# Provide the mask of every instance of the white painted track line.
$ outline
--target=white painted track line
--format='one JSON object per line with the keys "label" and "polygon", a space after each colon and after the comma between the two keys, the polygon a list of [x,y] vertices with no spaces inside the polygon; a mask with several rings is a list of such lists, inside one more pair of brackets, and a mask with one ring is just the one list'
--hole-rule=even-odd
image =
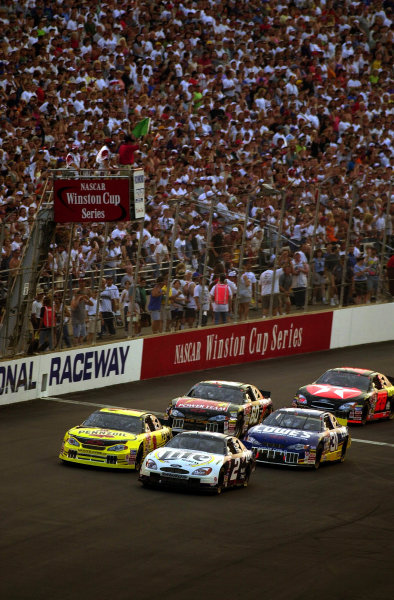
{"label": "white painted track line", "polygon": [[394,444],[390,443],[382,442],[367,440],[352,438],[352,442],[356,442],[361,443],[373,445],[382,446],[394,447]]}
{"label": "white painted track line", "polygon": [[77,404],[78,405],[105,408],[113,408],[124,409],[127,407],[113,406],[115,405],[103,404],[95,403],[72,400],[71,400],[47,396],[49,397],[42,397],[41,400],[48,400],[61,403]]}

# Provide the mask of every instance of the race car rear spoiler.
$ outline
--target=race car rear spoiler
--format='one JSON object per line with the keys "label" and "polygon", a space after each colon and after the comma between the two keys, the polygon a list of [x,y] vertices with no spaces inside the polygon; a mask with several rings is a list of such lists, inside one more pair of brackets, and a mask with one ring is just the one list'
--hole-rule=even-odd
{"label": "race car rear spoiler", "polygon": [[271,398],[271,392],[266,390],[259,389],[260,392],[264,398]]}

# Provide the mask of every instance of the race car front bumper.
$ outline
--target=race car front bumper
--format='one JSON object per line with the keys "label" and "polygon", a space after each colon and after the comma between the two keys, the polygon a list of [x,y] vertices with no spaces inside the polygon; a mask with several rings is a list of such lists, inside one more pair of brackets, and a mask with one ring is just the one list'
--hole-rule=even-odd
{"label": "race car front bumper", "polygon": [[140,472],[139,481],[148,486],[167,488],[175,488],[189,490],[213,492],[218,483],[209,482],[197,477],[193,477],[188,475],[172,474],[153,471],[147,474]]}

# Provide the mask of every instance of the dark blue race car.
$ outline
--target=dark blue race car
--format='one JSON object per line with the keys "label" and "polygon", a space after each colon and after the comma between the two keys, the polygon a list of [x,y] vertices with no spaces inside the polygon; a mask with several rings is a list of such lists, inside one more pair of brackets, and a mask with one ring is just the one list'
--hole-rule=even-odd
{"label": "dark blue race car", "polygon": [[246,447],[254,450],[257,462],[286,465],[287,466],[307,466],[317,469],[322,462],[335,461],[343,462],[347,451],[351,443],[351,438],[347,426],[341,424],[335,416],[328,412],[310,409],[283,408],[274,412],[265,419],[264,423],[253,427],[248,431],[243,442]]}

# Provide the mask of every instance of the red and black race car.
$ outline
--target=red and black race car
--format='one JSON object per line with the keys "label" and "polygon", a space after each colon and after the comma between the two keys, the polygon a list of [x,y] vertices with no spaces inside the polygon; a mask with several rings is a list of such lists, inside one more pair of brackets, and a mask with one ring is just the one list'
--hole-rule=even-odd
{"label": "red and black race car", "polygon": [[341,367],[328,370],[314,382],[299,389],[293,401],[293,407],[308,407],[321,410],[326,410],[336,414],[347,413],[348,423],[364,424],[368,421],[394,418],[394,377],[384,375],[372,370],[348,367]]}
{"label": "red and black race car", "polygon": [[216,381],[202,381],[194,385],[185,396],[173,399],[167,409],[167,419],[164,423],[170,425],[174,434],[187,430],[218,432],[242,437],[251,426],[258,424],[272,412],[272,402],[269,391],[260,390],[254,385],[245,383],[214,380]]}

